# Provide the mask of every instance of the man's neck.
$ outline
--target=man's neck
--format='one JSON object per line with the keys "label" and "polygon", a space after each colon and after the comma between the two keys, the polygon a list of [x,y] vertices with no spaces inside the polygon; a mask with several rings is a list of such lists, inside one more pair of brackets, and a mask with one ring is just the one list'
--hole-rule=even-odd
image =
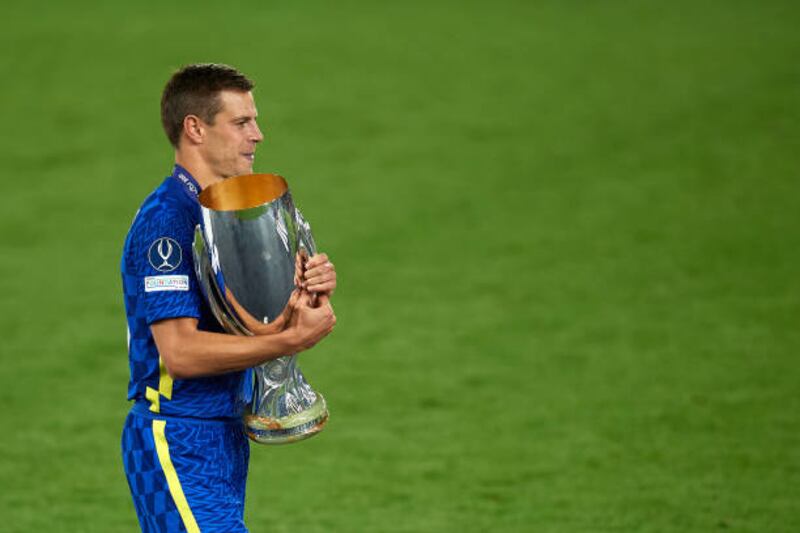
{"label": "man's neck", "polygon": [[178,150],[175,154],[175,163],[181,166],[187,170],[197,182],[202,190],[213,184],[223,180],[223,177],[215,175],[204,161],[196,154],[192,153],[188,153]]}

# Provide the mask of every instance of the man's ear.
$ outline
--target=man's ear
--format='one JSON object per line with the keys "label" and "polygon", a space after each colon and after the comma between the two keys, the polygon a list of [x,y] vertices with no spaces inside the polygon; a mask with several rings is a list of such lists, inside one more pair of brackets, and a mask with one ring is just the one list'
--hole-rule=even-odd
{"label": "man's ear", "polygon": [[183,121],[183,132],[192,144],[202,144],[205,136],[205,123],[200,118],[195,115],[187,115]]}

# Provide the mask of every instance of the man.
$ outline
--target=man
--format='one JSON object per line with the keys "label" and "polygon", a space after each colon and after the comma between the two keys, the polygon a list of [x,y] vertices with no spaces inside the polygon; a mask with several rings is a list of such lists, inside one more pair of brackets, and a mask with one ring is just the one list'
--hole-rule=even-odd
{"label": "man", "polygon": [[243,521],[244,494],[250,448],[241,421],[246,370],[276,357],[308,349],[332,331],[336,321],[329,299],[336,286],[336,271],[324,253],[310,257],[292,299],[291,319],[278,324],[274,334],[247,337],[224,334],[201,294],[192,264],[191,246],[195,225],[200,221],[199,190],[229,177],[252,173],[257,144],[263,139],[252,94],[253,83],[238,71],[225,65],[201,64],[187,66],[175,73],[164,88],[161,105],[162,123],[175,152],[174,172],[142,203],[126,239],[121,266],[128,324],[130,376],[128,398],[135,401],[125,423],[122,439],[123,462],[142,531],[247,531]]}

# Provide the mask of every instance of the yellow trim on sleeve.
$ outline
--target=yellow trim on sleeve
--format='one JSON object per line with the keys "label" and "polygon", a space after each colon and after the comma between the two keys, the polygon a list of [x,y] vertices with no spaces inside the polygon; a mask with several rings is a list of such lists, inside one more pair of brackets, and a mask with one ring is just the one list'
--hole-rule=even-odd
{"label": "yellow trim on sleeve", "polygon": [[151,402],[149,409],[151,412],[158,413],[160,412],[160,399],[158,391],[148,386],[146,387],[145,396],[147,400]]}
{"label": "yellow trim on sleeve", "polygon": [[172,400],[173,380],[170,376],[162,359],[159,356],[159,393],[169,400]]}
{"label": "yellow trim on sleeve", "polygon": [[160,396],[164,397],[168,400],[172,400],[173,384],[173,380],[169,374],[162,359],[159,356],[159,377],[158,390],[156,390],[151,387],[146,387],[145,396],[147,400],[151,403],[149,410],[154,413],[160,413]]}
{"label": "yellow trim on sleeve", "polygon": [[183,492],[178,476],[169,454],[169,449],[165,434],[166,420],[153,420],[153,433],[157,453],[161,467],[166,477],[170,493],[177,508],[188,533],[201,533],[199,528]]}

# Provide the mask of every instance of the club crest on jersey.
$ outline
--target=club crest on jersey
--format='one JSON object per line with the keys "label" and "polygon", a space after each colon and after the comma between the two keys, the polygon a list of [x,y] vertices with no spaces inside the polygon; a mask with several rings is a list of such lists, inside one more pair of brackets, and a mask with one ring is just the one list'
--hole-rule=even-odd
{"label": "club crest on jersey", "polygon": [[171,238],[167,237],[161,237],[153,242],[148,251],[148,259],[152,267],[159,272],[169,272],[174,270],[181,264],[182,258],[182,251],[178,242]]}

